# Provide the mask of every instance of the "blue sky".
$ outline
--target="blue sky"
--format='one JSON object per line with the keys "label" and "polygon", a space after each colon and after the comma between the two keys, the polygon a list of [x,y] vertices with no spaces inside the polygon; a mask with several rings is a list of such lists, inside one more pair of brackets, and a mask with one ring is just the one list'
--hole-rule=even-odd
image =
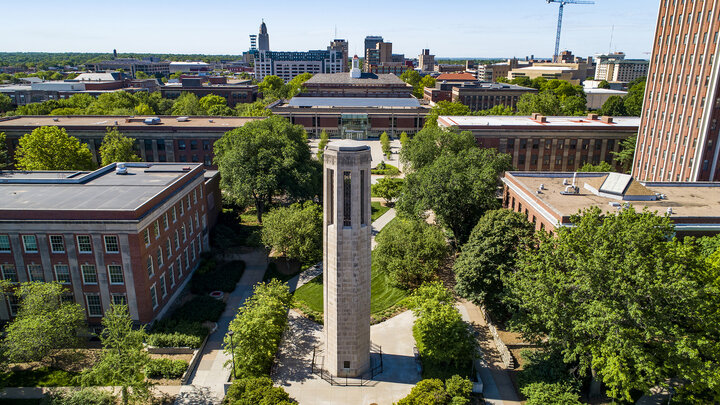
{"label": "blue sky", "polygon": [[[338,37],[349,40],[350,52],[361,54],[365,35],[380,35],[393,44],[393,52],[415,57],[427,46],[437,57],[522,57],[533,54],[537,57],[551,57],[554,47],[558,5],[541,0],[468,1],[440,0],[339,2],[319,0],[291,1],[226,1],[201,2],[182,0],[133,0],[115,1],[79,0],[71,2],[36,0],[29,9],[27,3],[16,1],[3,5],[3,23],[0,27],[0,51],[109,52],[114,48],[121,52],[240,54],[249,47],[248,34],[256,33],[263,17],[269,29],[271,50],[294,50],[325,49],[337,29]],[[596,5],[565,5],[561,46],[582,57],[608,51],[613,26],[612,50],[624,51],[632,58],[649,58],[660,0],[596,0]]]}

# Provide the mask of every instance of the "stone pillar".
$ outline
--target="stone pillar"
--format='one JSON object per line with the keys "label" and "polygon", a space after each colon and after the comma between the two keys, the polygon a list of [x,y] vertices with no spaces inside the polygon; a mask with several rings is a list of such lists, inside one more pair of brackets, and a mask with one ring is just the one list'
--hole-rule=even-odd
{"label": "stone pillar", "polygon": [[324,313],[325,367],[332,376],[351,377],[360,376],[370,368],[370,281],[371,263],[370,174],[371,152],[368,146],[356,141],[343,140],[330,142],[324,154],[324,219],[323,248],[324,276],[323,282],[324,296]]}

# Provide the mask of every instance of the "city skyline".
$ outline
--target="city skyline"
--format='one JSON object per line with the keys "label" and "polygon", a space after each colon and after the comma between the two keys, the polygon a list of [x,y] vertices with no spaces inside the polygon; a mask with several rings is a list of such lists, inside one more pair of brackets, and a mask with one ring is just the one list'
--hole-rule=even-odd
{"label": "city skyline", "polygon": [[[363,38],[368,35],[380,35],[393,44],[393,51],[414,59],[423,48],[428,48],[439,58],[487,58],[535,56],[549,58],[553,53],[558,5],[539,0],[519,0],[511,8],[506,4],[457,2],[441,5],[427,1],[387,4],[377,8],[360,7],[351,10],[320,0],[299,3],[281,2],[278,8],[268,9],[256,4],[240,5],[222,1],[212,9],[197,11],[195,5],[187,1],[143,3],[131,0],[121,9],[112,3],[102,4],[81,0],[73,8],[42,1],[32,15],[34,29],[27,31],[26,19],[9,19],[0,29],[0,35],[5,39],[1,52],[110,52],[115,48],[121,53],[240,54],[249,48],[249,34],[257,34],[262,19],[267,24],[271,50],[293,51],[325,48],[335,36],[349,40],[349,54],[363,56]],[[651,51],[659,1],[622,2],[617,0],[597,0],[595,5],[568,5],[565,9],[560,47],[582,57],[610,51],[624,51],[630,57],[647,59]],[[27,13],[26,8],[16,3],[6,6],[7,16]],[[72,23],[81,13],[85,14],[80,23]],[[109,18],[121,12],[124,18]],[[458,14],[458,8],[468,11]]]}

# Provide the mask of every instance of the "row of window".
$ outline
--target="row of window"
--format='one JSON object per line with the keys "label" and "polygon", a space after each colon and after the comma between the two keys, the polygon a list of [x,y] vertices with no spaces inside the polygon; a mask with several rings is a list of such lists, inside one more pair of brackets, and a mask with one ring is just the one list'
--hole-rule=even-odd
{"label": "row of window", "polygon": [[[157,292],[157,286],[159,283],[161,298],[165,298],[168,294],[168,287],[166,283],[166,274],[169,276],[170,284],[169,288],[172,289],[175,285],[176,281],[176,277],[174,265],[170,264],[166,273],[163,273],[159,278],[157,283],[153,283],[149,289],[152,307],[153,309],[157,309],[159,302]],[[183,275],[182,260],[178,257],[177,262],[177,279],[180,280]],[[185,252],[186,268],[189,270],[188,252],[186,248]],[[194,259],[194,253],[193,255],[193,261]]]}
{"label": "row of window", "polygon": [[[196,188],[184,198],[176,205],[162,215],[152,224],[154,237],[157,239],[161,236],[161,221],[163,230],[168,230],[169,228],[170,218],[174,224],[178,219],[178,208],[179,210],[179,216],[184,216],[186,208],[189,213],[192,206],[191,201],[191,193],[193,203],[197,205],[198,201],[198,188]],[[147,247],[151,242],[150,230],[150,226],[144,230],[143,235],[144,242]],[[200,227],[198,214],[196,211],[195,216],[196,228]],[[190,230],[191,235],[192,233],[192,217],[188,223]],[[199,188],[199,196],[202,200],[202,188]],[[185,228],[183,224],[183,233]]]}
{"label": "row of window", "polygon": [[[82,264],[80,267],[82,283],[85,285],[98,285],[98,273],[95,265],[91,264]],[[68,264],[59,263],[53,266],[56,281],[62,284],[71,284],[71,279],[70,268]],[[122,266],[115,264],[107,265],[108,277],[111,285],[120,285],[124,284],[124,275]],[[46,282],[45,272],[42,266],[34,263],[27,265],[28,280],[35,281]],[[18,276],[16,267],[12,264],[2,264],[0,267],[3,279],[10,282],[18,283]]]}
{"label": "row of window", "polygon": [[[89,317],[99,317],[103,316],[103,311],[100,293],[86,293],[84,296],[87,313]],[[13,294],[6,294],[6,298],[8,305],[9,312],[11,316],[16,316],[19,308],[19,299]],[[127,305],[127,298],[125,294],[112,293],[111,296],[111,300],[114,305]],[[74,298],[72,294],[67,294],[61,299],[65,302],[75,302]]]}
{"label": "row of window", "polygon": [[[202,250],[202,236],[198,235],[197,239],[191,241],[190,248],[186,247],[184,250],[184,255],[186,268],[189,269],[191,261],[193,262],[196,260],[196,256],[199,256]],[[157,248],[156,257],[156,262],[152,255],[147,256],[146,262],[149,279],[155,275],[155,262],[160,269],[165,263],[165,260],[162,247],[161,246]],[[167,259],[170,260],[172,256],[171,241],[168,238],[166,247]],[[177,237],[177,230],[176,232],[176,251],[180,251],[180,246]],[[181,263],[181,258],[178,254],[177,261],[179,267]],[[183,241],[187,240],[185,235]]]}
{"label": "row of window", "polygon": [[[90,235],[76,235],[77,251],[83,254],[88,254],[93,252],[92,241]],[[65,240],[64,235],[49,235],[49,245],[52,253],[66,253]],[[39,253],[39,248],[36,235],[22,235],[23,248],[25,253]],[[120,253],[118,237],[115,235],[103,235],[105,253]],[[11,253],[11,246],[9,235],[0,235],[0,253]]]}

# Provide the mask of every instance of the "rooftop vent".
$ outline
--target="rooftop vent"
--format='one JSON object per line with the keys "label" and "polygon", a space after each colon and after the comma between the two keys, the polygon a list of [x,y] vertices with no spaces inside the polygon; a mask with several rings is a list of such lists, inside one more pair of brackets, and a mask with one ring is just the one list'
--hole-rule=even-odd
{"label": "rooftop vent", "polygon": [[213,119],[209,119],[208,122],[210,123],[214,123],[214,120]]}
{"label": "rooftop vent", "polygon": [[123,163],[118,163],[116,167],[116,174],[119,175],[126,175],[128,172],[126,165]]}
{"label": "rooftop vent", "polygon": [[177,122],[184,122],[189,121],[189,117],[186,116],[176,117]]}
{"label": "rooftop vent", "polygon": [[157,125],[161,123],[161,119],[157,117],[152,117],[144,119],[144,124],[149,125]]}
{"label": "rooftop vent", "polygon": [[598,120],[598,115],[596,114],[591,113],[587,115],[587,119],[590,120]]}
{"label": "rooftop vent", "polygon": [[609,116],[602,116],[601,119],[601,121],[608,124],[612,124],[613,122],[613,117]]}
{"label": "rooftop vent", "polygon": [[672,215],[673,213],[673,209],[672,207],[668,207],[666,213],[667,211],[667,215]]}
{"label": "rooftop vent", "polygon": [[55,122],[59,122],[59,118],[53,118],[54,123]]}

